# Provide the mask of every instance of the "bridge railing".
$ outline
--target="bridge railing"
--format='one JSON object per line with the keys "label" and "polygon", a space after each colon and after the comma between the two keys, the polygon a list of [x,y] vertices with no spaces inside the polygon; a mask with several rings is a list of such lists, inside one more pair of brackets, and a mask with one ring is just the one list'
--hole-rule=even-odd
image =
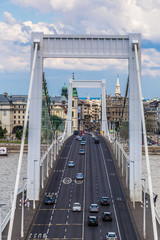
{"label": "bridge railing", "polygon": [[[128,153],[124,150],[123,144],[122,144],[116,139],[110,137],[109,139],[108,136],[105,136],[109,142],[110,144],[110,146],[118,163],[118,167],[121,168],[121,172],[122,176],[125,176],[126,182],[125,180],[127,189],[129,186],[129,157]],[[158,223],[160,224],[160,214],[156,206],[155,207],[155,215]],[[147,194],[150,195],[149,192],[149,188],[147,188],[146,191]],[[144,187],[142,183],[142,190],[144,190]],[[153,197],[154,196],[157,194],[153,193]],[[113,139],[110,141],[108,140]]]}

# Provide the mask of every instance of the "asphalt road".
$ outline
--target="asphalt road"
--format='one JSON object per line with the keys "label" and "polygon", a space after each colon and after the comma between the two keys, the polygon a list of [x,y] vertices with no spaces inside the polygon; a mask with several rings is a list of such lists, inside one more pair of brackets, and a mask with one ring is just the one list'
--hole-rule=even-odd
{"label": "asphalt road", "polygon": [[[51,193],[55,196],[55,205],[45,205],[43,198],[37,214],[36,218],[31,230],[29,238],[32,239],[71,239],[98,240],[105,239],[105,235],[108,231],[112,231],[116,232],[119,240],[134,240],[138,239],[135,232],[129,213],[121,186],[119,182],[111,155],[107,145],[103,138],[100,137],[100,144],[95,144],[91,136],[87,136],[86,141],[86,145],[82,147],[86,150],[84,155],[79,155],[79,151],[81,147],[80,141],[75,140],[75,136],[72,136],[67,142],[63,150],[50,182],[46,190],[46,194]],[[89,215],[97,215],[99,220],[99,226],[88,226],[87,221]],[[102,222],[102,213],[109,210],[112,214],[113,222]],[[89,213],[89,206],[93,203],[98,203],[100,209],[98,213]],[[100,200],[102,196],[108,196],[110,199],[110,206],[100,206]],[[79,202],[82,206],[82,212],[73,212],[72,207],[74,202]],[[79,171],[84,174],[84,181],[76,181],[76,175]],[[67,165],[69,160],[73,160],[75,164],[75,168],[69,168]]]}

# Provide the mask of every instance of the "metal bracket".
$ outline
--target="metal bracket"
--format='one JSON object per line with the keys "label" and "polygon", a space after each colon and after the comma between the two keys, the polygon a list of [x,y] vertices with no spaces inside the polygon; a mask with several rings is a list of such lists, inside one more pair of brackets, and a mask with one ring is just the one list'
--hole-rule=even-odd
{"label": "metal bracket", "polygon": [[38,45],[38,51],[40,48],[40,39],[34,39],[33,43],[34,41],[34,49],[35,47],[36,42]]}
{"label": "metal bracket", "polygon": [[136,39],[134,40],[132,40],[132,49],[134,52],[134,45],[136,44],[137,45],[137,49],[139,49],[140,45],[138,40]]}

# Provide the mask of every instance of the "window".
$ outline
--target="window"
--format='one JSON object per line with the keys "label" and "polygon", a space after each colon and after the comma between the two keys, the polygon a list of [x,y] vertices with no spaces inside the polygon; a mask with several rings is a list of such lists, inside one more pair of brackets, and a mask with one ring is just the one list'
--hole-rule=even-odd
{"label": "window", "polygon": [[74,107],[74,101],[72,101],[72,107]]}
{"label": "window", "polygon": [[3,114],[4,115],[6,115],[6,111],[4,109]]}
{"label": "window", "polygon": [[16,121],[14,121],[14,124],[16,124]]}
{"label": "window", "polygon": [[20,121],[18,121],[18,124],[20,124]]}
{"label": "window", "polygon": [[20,113],[20,111],[17,112]]}
{"label": "window", "polygon": [[16,119],[16,116],[14,116],[14,119]]}
{"label": "window", "polygon": [[74,117],[74,112],[72,110],[72,117]]}
{"label": "window", "polygon": [[16,113],[16,111],[13,112]]}
{"label": "window", "polygon": [[24,120],[24,115],[23,118]]}
{"label": "window", "polygon": [[20,116],[18,116],[18,119],[20,119]]}

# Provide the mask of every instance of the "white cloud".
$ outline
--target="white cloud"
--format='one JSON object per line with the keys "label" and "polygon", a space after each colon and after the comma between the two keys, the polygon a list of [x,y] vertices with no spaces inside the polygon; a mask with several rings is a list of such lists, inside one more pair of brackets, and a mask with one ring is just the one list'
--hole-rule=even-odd
{"label": "white cloud", "polygon": [[143,49],[142,54],[142,75],[149,75],[154,77],[156,76],[160,76],[160,51],[159,53],[156,49],[150,48],[152,49]]}
{"label": "white cloud", "polygon": [[160,17],[160,0],[153,0],[116,0],[112,1],[104,0],[87,0],[83,1],[79,0],[36,0],[32,1],[28,0],[12,0],[13,3],[18,4],[25,7],[32,7],[38,10],[43,13],[49,13],[54,15],[59,14],[58,22],[60,18],[60,20],[67,30],[67,26],[72,26],[71,33],[92,34],[98,33],[101,34],[125,34],[131,32],[141,32],[143,37],[143,38],[158,42],[160,38],[160,31],[156,31],[159,27]]}

